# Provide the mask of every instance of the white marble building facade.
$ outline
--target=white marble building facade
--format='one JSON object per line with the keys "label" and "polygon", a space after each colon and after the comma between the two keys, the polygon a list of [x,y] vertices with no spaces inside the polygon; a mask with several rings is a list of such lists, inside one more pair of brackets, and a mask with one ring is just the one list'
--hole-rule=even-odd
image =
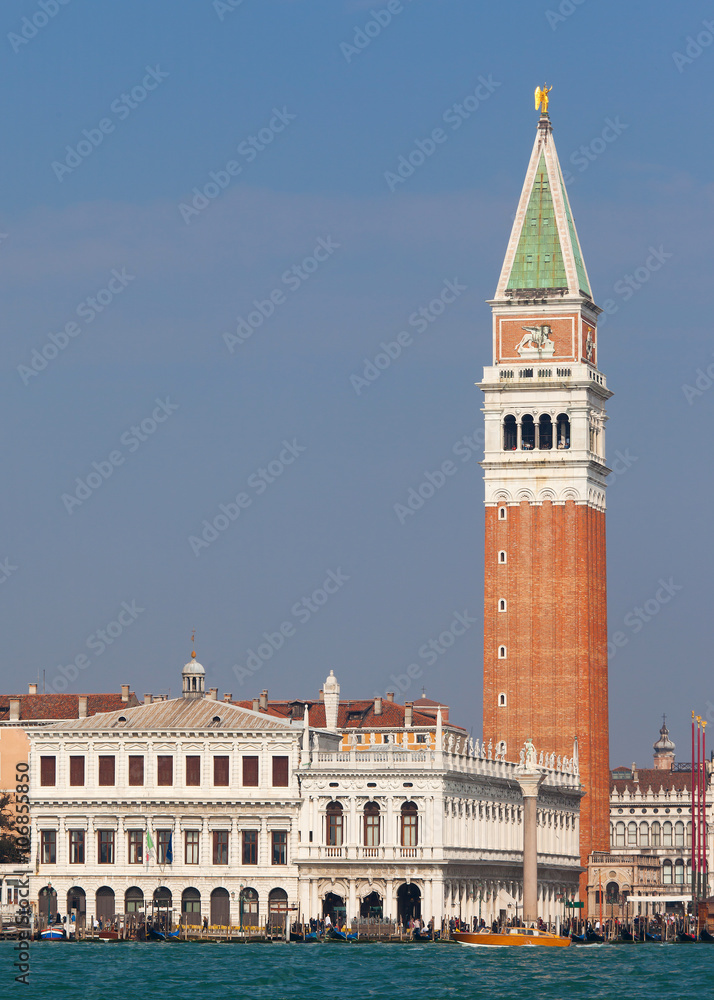
{"label": "white marble building facade", "polygon": [[[516,763],[490,758],[491,750],[442,731],[440,720],[425,744],[411,744],[407,734],[390,733],[388,742],[341,749],[342,732],[310,729],[308,720],[287,720],[220,701],[203,690],[202,668],[193,661],[184,669],[184,696],[29,729],[32,844],[30,897],[44,916],[78,910],[87,920],[150,912],[154,898],[173,911],[174,922],[253,926],[323,915],[350,920],[362,916],[407,920],[412,915],[428,919],[518,916],[522,902],[522,799]],[[563,912],[557,897],[575,892],[579,873],[578,836],[580,789],[577,762],[548,758],[540,762],[545,775],[538,802],[541,916],[552,921]]]}
{"label": "white marble building facade", "polygon": [[[303,799],[298,855],[301,911],[315,913],[329,893],[341,901],[347,919],[368,915],[372,905],[380,906],[385,919],[405,920],[412,915],[437,922],[455,916],[470,922],[479,916],[488,921],[522,915],[523,800],[515,762],[490,759],[468,740],[448,741],[437,735],[436,742],[420,751],[405,752],[398,744],[339,752],[319,752],[300,770]],[[580,782],[571,762],[554,761],[542,764],[546,777],[538,799],[538,831],[540,916],[553,921],[564,913],[559,897],[576,894],[579,874],[579,827]],[[334,814],[342,820],[336,828]]]}

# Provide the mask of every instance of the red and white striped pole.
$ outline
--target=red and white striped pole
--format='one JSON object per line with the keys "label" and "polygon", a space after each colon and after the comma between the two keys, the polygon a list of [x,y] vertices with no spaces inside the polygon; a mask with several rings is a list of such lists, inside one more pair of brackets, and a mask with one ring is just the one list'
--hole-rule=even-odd
{"label": "red and white striped pole", "polygon": [[691,885],[693,902],[697,897],[697,844],[698,838],[697,834],[698,830],[697,824],[698,816],[696,805],[696,793],[697,789],[695,757],[695,713],[692,709],[692,720],[691,727],[692,743],[691,766],[691,813],[692,817],[691,826]]}
{"label": "red and white striped pole", "polygon": [[701,801],[701,717],[697,715],[697,770],[696,774],[697,796],[697,898],[701,898]]}
{"label": "red and white striped pole", "polygon": [[702,894],[706,899],[707,895],[707,870],[708,866],[707,849],[707,726],[706,721],[702,721],[702,780],[701,791],[699,795],[699,810],[702,815],[702,823],[700,841],[701,841],[702,861]]}

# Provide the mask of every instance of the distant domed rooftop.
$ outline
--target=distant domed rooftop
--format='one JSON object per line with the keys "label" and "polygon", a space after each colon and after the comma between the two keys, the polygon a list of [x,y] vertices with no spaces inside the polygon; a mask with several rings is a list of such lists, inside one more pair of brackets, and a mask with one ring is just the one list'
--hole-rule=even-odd
{"label": "distant domed rooftop", "polygon": [[677,746],[670,738],[668,730],[666,726],[666,717],[663,715],[663,724],[660,730],[660,738],[652,745],[656,755],[665,754],[673,754]]}
{"label": "distant domed rooftop", "polygon": [[182,671],[182,689],[183,697],[193,699],[203,698],[205,694],[205,669],[196,659],[196,654],[193,650],[190,661],[184,667]]}

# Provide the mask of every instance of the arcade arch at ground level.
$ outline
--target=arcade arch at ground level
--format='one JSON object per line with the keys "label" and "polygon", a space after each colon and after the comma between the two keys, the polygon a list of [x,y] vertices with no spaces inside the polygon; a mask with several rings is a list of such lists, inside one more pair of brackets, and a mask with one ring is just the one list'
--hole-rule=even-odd
{"label": "arcade arch at ground level", "polygon": [[[388,870],[386,876],[368,877],[355,867],[348,871],[337,873],[332,878],[316,871],[312,877],[306,872],[301,879],[299,901],[301,918],[322,917],[329,911],[332,920],[337,915],[341,921],[372,917],[407,923],[410,917],[418,917],[426,924],[433,918],[437,925],[454,917],[471,924],[476,920],[483,919],[488,922],[522,916],[522,886],[521,873],[518,868],[505,868],[502,872],[485,870],[479,873],[461,870],[451,871],[417,869],[413,874]],[[564,898],[578,895],[578,868],[571,871],[544,871],[539,883],[539,912],[543,919],[555,923],[564,916]]]}
{"label": "arcade arch at ground level", "polygon": [[43,926],[76,910],[81,923],[92,924],[98,919],[108,922],[125,914],[135,917],[152,912],[152,900],[163,913],[170,909],[174,926],[182,921],[192,925],[201,924],[205,918],[209,924],[224,926],[262,927],[268,923],[283,924],[289,911],[297,920],[298,890],[297,878],[258,878],[251,880],[239,876],[218,880],[203,878],[173,878],[164,872],[159,886],[156,878],[122,878],[113,879],[90,877],[56,878],[50,883],[31,878],[30,897],[33,910],[40,915]]}
{"label": "arcade arch at ground level", "polygon": [[[371,919],[394,921],[417,913],[424,923],[457,917],[469,923],[480,917],[486,921],[522,915],[521,873],[518,865],[440,865],[420,863],[368,867],[352,863],[334,864],[330,872],[316,865],[288,878],[231,876],[223,879],[174,877],[165,871],[159,885],[171,895],[172,918],[177,925],[185,912],[187,924],[229,922],[231,926],[262,927],[272,920],[282,924],[288,912],[295,921],[324,917],[328,895],[342,920]],[[73,873],[71,878],[53,877],[51,884],[40,876],[31,877],[30,891],[33,908],[65,916],[74,899],[88,922],[97,916],[97,892],[105,888],[100,894],[102,912],[142,914],[150,905],[159,884],[157,878],[137,877],[137,873],[114,879],[86,877]],[[564,914],[563,896],[577,895],[579,868],[541,866],[539,884],[539,915],[553,923]]]}

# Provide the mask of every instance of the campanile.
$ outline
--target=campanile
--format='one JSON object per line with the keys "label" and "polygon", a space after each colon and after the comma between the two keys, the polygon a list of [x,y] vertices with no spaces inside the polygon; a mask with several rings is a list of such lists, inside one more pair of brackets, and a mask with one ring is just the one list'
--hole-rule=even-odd
{"label": "campanile", "polygon": [[584,789],[580,821],[582,860],[593,850],[609,850],[609,787],[605,506],[607,468],[605,458],[605,403],[611,394],[598,367],[597,317],[601,311],[594,302],[547,114],[542,113],[492,308],[493,320],[493,364],[484,369],[485,458],[485,506],[484,738],[506,743],[507,759],[516,760],[525,741],[532,738],[537,750],[571,757],[577,737],[581,779]]}

